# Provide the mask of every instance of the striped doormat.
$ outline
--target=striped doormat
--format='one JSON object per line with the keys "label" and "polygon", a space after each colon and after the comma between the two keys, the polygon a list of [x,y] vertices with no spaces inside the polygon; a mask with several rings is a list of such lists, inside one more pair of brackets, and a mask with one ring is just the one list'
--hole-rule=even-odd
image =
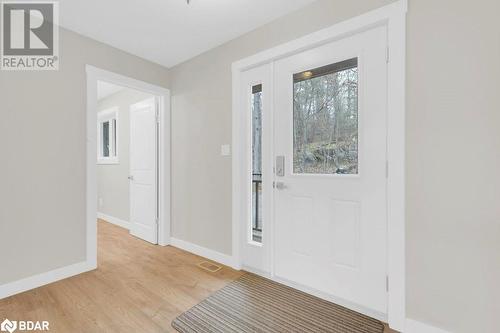
{"label": "striped doormat", "polygon": [[171,325],[180,333],[206,332],[214,333],[237,332],[314,332],[347,333],[383,333],[383,324],[379,321],[340,306],[272,281],[250,274],[245,274],[240,278],[212,295],[175,319]]}

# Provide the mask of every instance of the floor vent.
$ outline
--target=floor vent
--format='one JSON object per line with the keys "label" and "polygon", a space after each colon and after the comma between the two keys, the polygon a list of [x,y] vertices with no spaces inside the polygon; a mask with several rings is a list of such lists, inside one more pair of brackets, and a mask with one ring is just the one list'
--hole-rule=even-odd
{"label": "floor vent", "polygon": [[198,264],[197,265],[197,266],[203,269],[212,273],[214,273],[222,269],[222,266],[216,264],[208,261],[204,261]]}

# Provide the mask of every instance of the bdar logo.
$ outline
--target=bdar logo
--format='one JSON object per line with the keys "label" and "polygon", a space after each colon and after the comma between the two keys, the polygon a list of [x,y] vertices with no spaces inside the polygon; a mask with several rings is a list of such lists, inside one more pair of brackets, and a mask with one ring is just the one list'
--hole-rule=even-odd
{"label": "bdar logo", "polygon": [[10,321],[9,319],[5,319],[0,325],[0,328],[2,332],[6,332],[13,333],[17,328],[17,322],[15,321]]}
{"label": "bdar logo", "polygon": [[49,331],[49,321],[12,321],[6,318],[0,325],[0,331],[12,333],[17,330],[20,331]]}

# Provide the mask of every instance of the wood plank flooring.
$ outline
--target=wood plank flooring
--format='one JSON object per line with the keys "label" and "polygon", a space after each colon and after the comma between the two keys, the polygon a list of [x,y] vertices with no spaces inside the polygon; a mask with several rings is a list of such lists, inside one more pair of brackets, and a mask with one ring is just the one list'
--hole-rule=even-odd
{"label": "wood plank flooring", "polygon": [[171,246],[163,247],[155,246],[129,235],[128,231],[103,221],[98,221],[98,270],[86,273],[1,300],[0,301],[0,322],[5,318],[12,320],[50,321],[50,333],[80,332],[84,333],[103,332],[175,332],[171,326],[171,321],[177,316],[244,273],[226,267],[215,273],[205,271],[196,265],[204,259]]}

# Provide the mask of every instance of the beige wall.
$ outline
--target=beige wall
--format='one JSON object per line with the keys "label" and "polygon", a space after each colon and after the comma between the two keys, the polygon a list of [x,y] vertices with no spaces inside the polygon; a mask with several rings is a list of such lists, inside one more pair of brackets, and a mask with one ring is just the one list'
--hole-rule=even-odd
{"label": "beige wall", "polygon": [[2,179],[0,183],[0,261],[2,265],[0,272],[0,284],[31,276],[85,260],[85,185],[86,135],[86,83],[85,64],[89,64],[166,87],[170,84],[168,71],[162,67],[68,31],[60,30],[60,70],[45,72],[0,72],[0,149],[1,153],[0,172]]}
{"label": "beige wall", "polygon": [[410,0],[408,20],[407,112],[407,291],[409,316],[430,322],[454,332],[475,332],[488,333],[499,332],[500,294],[500,168],[500,27],[498,17],[500,5],[499,0],[464,1],[448,0]]}
{"label": "beige wall", "polygon": [[102,111],[114,107],[118,107],[118,139],[119,143],[118,150],[119,164],[97,164],[97,172],[98,212],[129,222],[130,219],[129,190],[130,181],[127,179],[130,174],[129,151],[129,144],[130,120],[129,113],[131,105],[155,96],[140,91],[129,89],[125,89],[99,101],[98,106],[98,111]]}
{"label": "beige wall", "polygon": [[[500,311],[500,204],[500,179],[497,175],[500,163],[500,31],[497,17],[500,3],[496,0],[467,1],[445,0],[410,0],[408,17],[407,182],[407,304],[409,317],[456,332],[477,332],[492,333],[498,331],[498,325],[493,322]],[[173,236],[227,254],[231,254],[231,160],[219,155],[220,145],[231,141],[231,63],[262,50],[322,28],[390,2],[366,0],[345,1],[339,0],[320,0],[301,11],[281,19],[173,68],[171,72],[173,116],[173,171],[172,228]]]}

